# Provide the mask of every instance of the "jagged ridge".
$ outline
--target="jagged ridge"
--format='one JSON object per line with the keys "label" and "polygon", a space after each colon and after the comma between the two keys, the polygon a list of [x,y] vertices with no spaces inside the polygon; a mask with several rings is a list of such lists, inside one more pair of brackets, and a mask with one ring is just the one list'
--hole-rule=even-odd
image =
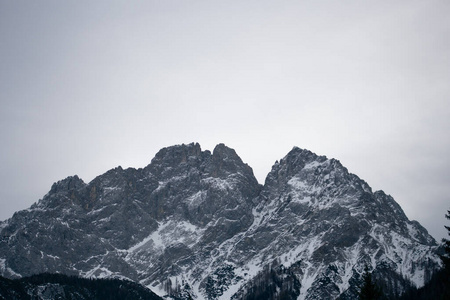
{"label": "jagged ridge", "polygon": [[411,283],[421,286],[439,266],[435,241],[418,222],[408,220],[398,204],[382,191],[373,192],[367,183],[352,174],[335,159],[330,159],[296,147],[272,167],[263,186],[259,185],[250,167],[241,160],[234,150],[220,143],[212,152],[202,151],[198,143],[162,148],[149,165],[142,169],[112,169],[87,184],[75,175],[53,185],[49,193],[29,209],[15,213],[13,217],[0,225],[0,271],[3,276],[13,278],[44,272],[60,272],[88,277],[125,277],[150,287],[161,295],[168,294],[182,298],[217,299],[244,298],[257,276],[273,265],[275,274],[288,274],[292,277],[291,295],[300,299],[350,299],[354,297],[365,265],[370,266],[377,278],[390,280],[386,284],[393,293],[400,293]]}

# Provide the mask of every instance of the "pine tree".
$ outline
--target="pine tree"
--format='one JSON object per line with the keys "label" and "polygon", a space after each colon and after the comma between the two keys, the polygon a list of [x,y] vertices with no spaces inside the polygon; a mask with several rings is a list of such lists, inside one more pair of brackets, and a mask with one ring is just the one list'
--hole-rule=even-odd
{"label": "pine tree", "polygon": [[[445,254],[441,256],[441,258],[444,264],[443,277],[442,279],[443,283],[442,299],[450,299],[450,240],[444,238],[443,240],[445,252]],[[450,210],[448,210],[446,215],[445,216],[446,218],[450,220]],[[450,226],[446,226],[444,225],[448,232],[449,237],[450,235]]]}
{"label": "pine tree", "polygon": [[[441,256],[441,258],[444,264],[444,267],[448,274],[449,272],[450,274],[450,240],[444,238],[442,241],[444,245],[445,253],[445,254]],[[448,210],[446,215],[444,216],[448,219],[450,219],[450,210]],[[449,237],[450,235],[450,226],[446,226],[444,225],[448,232]]]}
{"label": "pine tree", "polygon": [[369,269],[367,265],[366,264],[363,276],[363,280],[364,282],[359,294],[359,299],[362,300],[376,300],[381,298],[381,292],[379,287],[374,283],[372,279],[372,275],[369,271]]}
{"label": "pine tree", "polygon": [[[442,240],[445,253],[439,256],[444,264],[444,268],[438,271],[434,274],[429,282],[427,282],[425,286],[419,289],[414,288],[408,291],[398,299],[403,300],[426,300],[430,299],[437,300],[446,300],[450,299],[450,241],[444,238]],[[450,226],[443,226],[448,230],[448,234],[450,237]],[[448,219],[450,219],[450,209],[445,216]]]}

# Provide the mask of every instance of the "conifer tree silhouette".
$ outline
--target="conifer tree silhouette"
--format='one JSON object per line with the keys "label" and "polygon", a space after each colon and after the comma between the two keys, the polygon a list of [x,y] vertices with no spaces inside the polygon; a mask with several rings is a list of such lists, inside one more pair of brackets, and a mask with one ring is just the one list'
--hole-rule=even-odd
{"label": "conifer tree silhouette", "polygon": [[381,298],[381,291],[379,287],[373,282],[372,275],[367,265],[366,264],[363,276],[363,280],[364,282],[359,294],[359,299],[362,300],[377,300]]}

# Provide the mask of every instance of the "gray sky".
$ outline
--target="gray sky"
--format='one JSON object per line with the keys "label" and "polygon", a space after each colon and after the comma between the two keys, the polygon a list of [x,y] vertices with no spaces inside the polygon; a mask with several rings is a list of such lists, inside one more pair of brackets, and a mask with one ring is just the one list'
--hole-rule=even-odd
{"label": "gray sky", "polygon": [[0,0],[0,220],[8,219],[16,211],[28,207],[47,193],[54,182],[76,173],[86,182],[114,167],[145,167],[160,148],[182,143],[199,142],[205,151],[222,142],[235,149],[244,161],[250,165],[261,184],[275,161],[283,157],[295,146],[338,159],[352,172],[368,182],[374,190],[382,189],[398,201],[410,219],[419,220],[437,240],[445,236],[445,211],[450,208],[450,43],[449,1],[148,1],[24,1]]}

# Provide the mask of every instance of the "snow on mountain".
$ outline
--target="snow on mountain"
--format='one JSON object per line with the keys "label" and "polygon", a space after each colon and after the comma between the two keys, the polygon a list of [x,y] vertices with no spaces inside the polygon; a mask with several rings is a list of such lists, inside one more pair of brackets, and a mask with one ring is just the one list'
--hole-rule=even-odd
{"label": "snow on mountain", "polygon": [[250,167],[242,162],[234,150],[220,143],[212,152],[201,150],[198,143],[162,148],[149,165],[142,169],[112,169],[87,184],[75,175],[55,183],[47,195],[29,209],[15,213],[12,218],[0,224],[0,271],[2,276],[13,278],[44,272],[57,272],[92,277],[111,277],[128,278],[149,287],[161,296],[167,295],[181,299],[246,299],[258,292],[264,295],[286,293],[286,299],[353,299],[357,293],[363,271],[367,265],[388,293],[400,293],[411,285],[422,286],[439,266],[436,242],[419,223],[408,219],[394,199],[381,191],[373,192],[368,184],[347,170],[340,162],[296,147],[272,167],[263,187],[258,184]]}

